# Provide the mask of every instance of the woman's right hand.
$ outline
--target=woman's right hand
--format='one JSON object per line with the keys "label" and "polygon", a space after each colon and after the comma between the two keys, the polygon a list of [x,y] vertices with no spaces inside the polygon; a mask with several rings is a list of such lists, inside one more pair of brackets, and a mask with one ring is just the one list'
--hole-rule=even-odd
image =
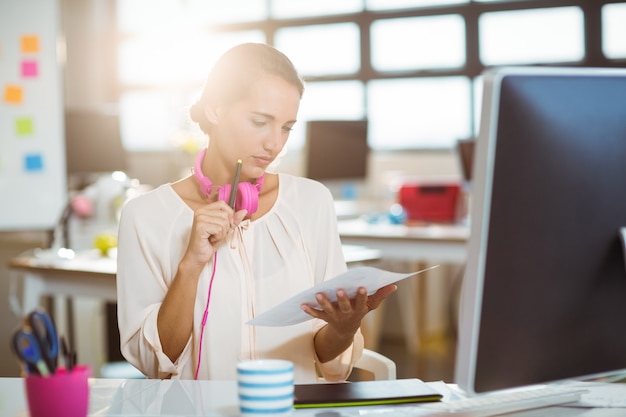
{"label": "woman's right hand", "polygon": [[202,268],[211,260],[218,247],[225,242],[228,236],[234,228],[244,219],[247,214],[247,210],[241,210],[236,212],[223,201],[217,201],[206,205],[200,208],[195,211],[189,243],[183,260],[197,265],[197,267]]}
{"label": "woman's right hand", "polygon": [[218,201],[203,206],[195,211],[190,237],[185,254],[178,266],[178,270],[167,292],[159,310],[157,324],[163,351],[173,363],[181,354],[193,330],[194,303],[189,301],[195,298],[197,286],[197,281],[203,268],[211,260],[219,246],[225,242],[229,234],[243,219],[247,213],[244,209],[236,213],[224,201]]}

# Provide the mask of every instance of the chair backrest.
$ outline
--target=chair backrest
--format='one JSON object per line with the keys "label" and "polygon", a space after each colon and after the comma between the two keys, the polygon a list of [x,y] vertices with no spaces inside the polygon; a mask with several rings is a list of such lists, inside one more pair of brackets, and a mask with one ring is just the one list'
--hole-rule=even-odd
{"label": "chair backrest", "polygon": [[355,367],[372,373],[375,380],[392,380],[396,379],[396,365],[394,361],[381,354],[365,348],[361,357],[355,365]]}

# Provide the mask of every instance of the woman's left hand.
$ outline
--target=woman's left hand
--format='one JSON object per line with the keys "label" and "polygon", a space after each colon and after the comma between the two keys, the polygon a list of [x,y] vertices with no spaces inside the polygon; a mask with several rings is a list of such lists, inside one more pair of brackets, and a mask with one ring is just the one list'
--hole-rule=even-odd
{"label": "woman's left hand", "polygon": [[337,298],[337,302],[332,302],[322,293],[316,294],[316,299],[321,309],[316,309],[309,305],[302,305],[302,310],[313,317],[326,321],[331,328],[337,333],[345,337],[350,338],[353,336],[361,325],[361,321],[367,313],[377,308],[387,296],[396,291],[397,287],[394,283],[378,289],[374,294],[368,296],[365,288],[359,288],[355,297],[350,299],[344,290],[340,289],[336,292]]}

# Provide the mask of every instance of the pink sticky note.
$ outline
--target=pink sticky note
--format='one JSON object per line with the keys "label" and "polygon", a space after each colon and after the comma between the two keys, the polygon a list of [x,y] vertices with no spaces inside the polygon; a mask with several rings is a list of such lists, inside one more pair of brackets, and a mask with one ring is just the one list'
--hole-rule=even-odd
{"label": "pink sticky note", "polygon": [[38,62],[36,61],[28,60],[24,60],[21,64],[21,69],[23,78],[24,77],[37,77],[38,75]]}

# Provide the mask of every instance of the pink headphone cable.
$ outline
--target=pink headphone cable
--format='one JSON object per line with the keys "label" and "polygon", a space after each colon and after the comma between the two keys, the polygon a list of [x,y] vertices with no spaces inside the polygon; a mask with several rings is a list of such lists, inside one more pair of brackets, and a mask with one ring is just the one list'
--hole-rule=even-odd
{"label": "pink headphone cable", "polygon": [[196,369],[194,379],[197,380],[201,361],[202,347],[203,343],[204,329],[207,321],[209,305],[210,301],[213,282],[215,276],[217,259],[217,250],[214,254],[213,263],[213,268],[210,280],[208,292],[207,300],[203,316],[200,336],[200,340],[198,352],[197,366]]}

